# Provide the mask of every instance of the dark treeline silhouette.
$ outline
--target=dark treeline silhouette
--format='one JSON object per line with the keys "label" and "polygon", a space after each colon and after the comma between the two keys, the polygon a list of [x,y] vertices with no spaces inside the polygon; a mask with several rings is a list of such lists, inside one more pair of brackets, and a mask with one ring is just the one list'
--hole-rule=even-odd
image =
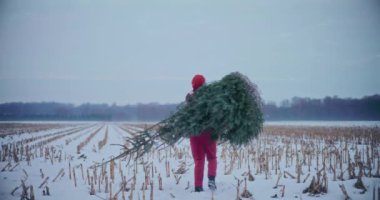
{"label": "dark treeline silhouette", "polygon": [[[129,105],[121,106],[114,104],[110,105],[106,104],[92,104],[88,103],[77,106],[70,104],[52,102],[32,103],[8,103],[0,104],[0,120],[91,120],[114,121],[158,121],[164,119],[176,110],[178,104],[160,104],[156,103]],[[264,103],[263,109],[266,120],[360,120],[380,120],[380,95],[373,95],[364,97],[359,99],[332,97],[326,97],[323,99],[316,99],[295,97],[290,100],[283,100],[280,105],[270,102]]]}
{"label": "dark treeline silhouette", "polygon": [[269,102],[264,105],[265,120],[380,120],[380,95],[374,95],[372,96],[366,96],[360,99],[347,98],[343,99],[336,96],[332,97],[326,97],[323,99],[316,99],[295,97],[290,100],[286,100],[282,101],[280,106]]}
{"label": "dark treeline silhouette", "polygon": [[52,102],[32,103],[20,103],[8,103],[0,104],[0,120],[92,120],[115,121],[120,121],[124,120],[133,121],[157,121],[166,117],[172,112],[176,110],[177,104],[165,104],[163,105],[155,103],[131,105],[119,106],[115,104],[111,105],[105,104],[93,104],[87,103],[79,106],[75,106],[72,104],[68,104]]}

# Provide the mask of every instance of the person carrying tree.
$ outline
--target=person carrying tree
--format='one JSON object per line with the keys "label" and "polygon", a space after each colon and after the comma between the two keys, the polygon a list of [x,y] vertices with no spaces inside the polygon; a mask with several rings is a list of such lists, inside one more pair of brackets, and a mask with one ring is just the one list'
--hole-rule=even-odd
{"label": "person carrying tree", "polygon": [[[213,131],[212,127],[202,131],[196,136],[190,136],[190,143],[192,154],[194,161],[195,165],[194,170],[194,178],[195,192],[199,192],[203,191],[203,181],[204,171],[205,159],[207,156],[208,166],[208,180],[209,178],[208,187],[212,190],[216,190],[216,186],[215,181],[217,165],[217,155],[216,157],[217,149],[217,142],[210,137]],[[197,90],[204,85],[206,80],[203,75],[198,74],[193,77],[192,81],[192,85],[193,91],[186,96],[186,100],[187,104],[191,104],[193,100],[193,97]]]}
{"label": "person carrying tree", "polygon": [[137,135],[127,140],[131,147],[129,148],[125,147],[125,151],[116,157],[116,159],[128,156],[133,156],[135,160],[147,153],[153,148],[157,148],[163,145],[174,145],[183,138],[189,138],[191,150],[195,165],[194,168],[194,183],[195,191],[199,192],[203,191],[203,180],[205,160],[207,157],[208,165],[208,175],[209,181],[208,185],[211,190],[216,190],[215,180],[217,165],[217,141],[221,143],[228,142],[229,145],[236,147],[249,144],[254,139],[262,132],[264,119],[262,109],[262,102],[257,85],[251,82],[248,77],[238,72],[233,72],[223,77],[221,80],[205,85],[205,77],[198,74],[193,77],[192,82],[192,86],[193,90],[186,96],[186,101],[178,106],[176,111],[166,118],[155,125],[142,131]]}

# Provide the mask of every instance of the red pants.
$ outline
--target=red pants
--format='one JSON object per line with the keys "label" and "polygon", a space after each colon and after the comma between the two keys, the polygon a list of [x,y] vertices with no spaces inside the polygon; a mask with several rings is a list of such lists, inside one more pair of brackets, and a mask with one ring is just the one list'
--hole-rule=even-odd
{"label": "red pants", "polygon": [[211,140],[211,131],[204,131],[201,135],[197,136],[190,137],[190,141],[192,153],[195,164],[194,173],[195,183],[195,187],[202,187],[203,185],[204,165],[205,161],[205,157],[207,157],[208,165],[208,176],[216,176],[217,162],[216,151],[217,153],[216,146],[216,141]]}

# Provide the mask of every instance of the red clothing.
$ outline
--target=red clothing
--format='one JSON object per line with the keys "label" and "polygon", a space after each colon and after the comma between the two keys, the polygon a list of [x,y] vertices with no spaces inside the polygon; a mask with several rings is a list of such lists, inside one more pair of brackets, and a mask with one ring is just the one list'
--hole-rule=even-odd
{"label": "red clothing", "polygon": [[[193,157],[195,165],[194,170],[195,187],[202,187],[203,183],[204,169],[205,157],[207,157],[208,165],[208,177],[216,177],[217,161],[216,153],[217,151],[217,146],[216,141],[212,140],[211,135],[213,129],[208,129],[203,131],[197,136],[190,137],[190,143]],[[189,93],[186,97],[186,102],[190,104],[193,99],[194,92],[204,85],[206,79],[201,75],[197,74],[192,78],[193,93]]]}
{"label": "red clothing", "polygon": [[194,76],[192,80],[192,84],[193,90],[194,91],[198,89],[200,87],[205,83],[205,79],[203,75],[200,75],[198,74]]}
{"label": "red clothing", "polygon": [[217,147],[216,141],[212,140],[211,135],[211,131],[204,131],[198,136],[196,136],[190,137],[190,141],[192,153],[195,164],[194,173],[195,183],[195,187],[202,187],[203,185],[204,167],[205,161],[205,157],[207,157],[208,165],[208,177],[212,176],[216,176],[217,163],[217,159],[216,154],[217,150],[216,145]]}

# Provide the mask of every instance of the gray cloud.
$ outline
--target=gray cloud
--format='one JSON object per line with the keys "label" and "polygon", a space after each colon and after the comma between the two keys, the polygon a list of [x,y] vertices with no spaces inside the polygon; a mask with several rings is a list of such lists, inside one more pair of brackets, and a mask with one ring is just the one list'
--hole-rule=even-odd
{"label": "gray cloud", "polygon": [[172,0],[158,1],[143,0],[83,1],[66,0],[62,1],[38,0],[27,2],[20,0],[10,0],[0,2],[0,102],[17,101],[58,101],[78,103],[85,102],[129,103],[144,102],[179,102],[190,88],[190,80],[195,73],[203,73],[209,81],[214,81],[233,71],[240,71],[258,84],[264,99],[277,101],[297,95],[321,98],[327,95],[338,95],[342,97],[359,97],[380,92],[380,80],[376,76],[380,71],[380,36],[380,2],[373,0],[336,0],[308,1],[300,0],[278,1],[232,1],[228,0],[208,1],[176,1]]}

